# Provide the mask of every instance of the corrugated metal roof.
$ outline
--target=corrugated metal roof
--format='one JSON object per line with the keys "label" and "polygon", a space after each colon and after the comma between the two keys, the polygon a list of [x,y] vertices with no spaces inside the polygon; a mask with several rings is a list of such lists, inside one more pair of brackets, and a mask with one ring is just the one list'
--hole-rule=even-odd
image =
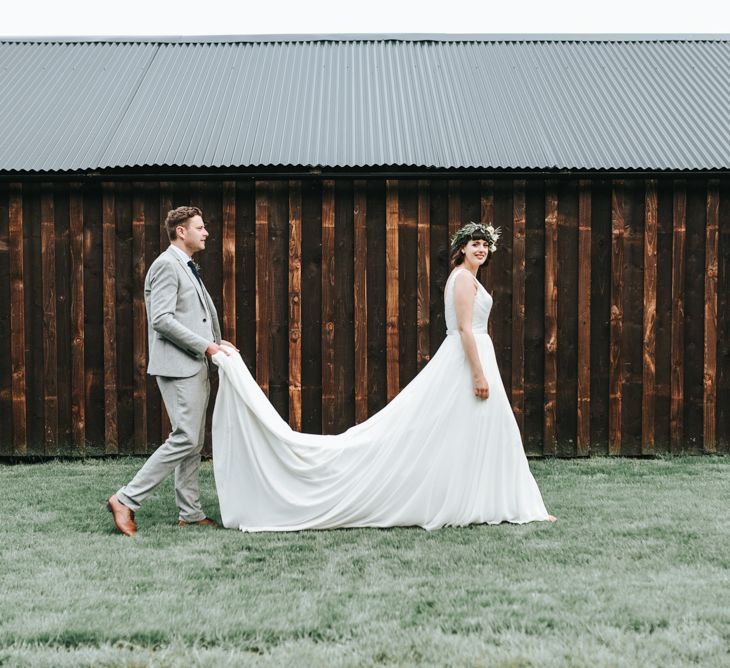
{"label": "corrugated metal roof", "polygon": [[384,167],[515,169],[698,170],[730,168],[730,39],[723,37],[697,39],[531,38],[496,39],[392,36],[257,38],[94,40],[0,40],[0,170],[13,171],[93,170],[120,167]]}

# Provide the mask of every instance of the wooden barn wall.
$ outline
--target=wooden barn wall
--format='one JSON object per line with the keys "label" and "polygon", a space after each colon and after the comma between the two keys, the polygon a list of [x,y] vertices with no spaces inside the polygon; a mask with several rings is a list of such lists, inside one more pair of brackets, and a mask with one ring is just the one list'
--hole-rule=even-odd
{"label": "wooden barn wall", "polygon": [[335,434],[375,413],[394,397],[429,360],[445,337],[442,292],[448,273],[448,239],[462,221],[480,220],[503,228],[501,248],[481,277],[494,299],[490,328],[501,372],[528,454],[568,457],[596,454],[730,453],[730,183],[727,179],[625,178],[620,179],[534,178],[478,180],[461,174],[459,179],[338,179],[68,183],[0,183],[0,280],[0,456],[92,455],[151,452],[167,435],[169,424],[153,378],[146,375],[147,344],[143,285],[146,269],[168,242],[160,226],[168,209],[190,204],[202,207],[210,232],[207,250],[199,256],[203,277],[220,313],[225,337],[238,343],[245,361],[280,414],[297,430]]}

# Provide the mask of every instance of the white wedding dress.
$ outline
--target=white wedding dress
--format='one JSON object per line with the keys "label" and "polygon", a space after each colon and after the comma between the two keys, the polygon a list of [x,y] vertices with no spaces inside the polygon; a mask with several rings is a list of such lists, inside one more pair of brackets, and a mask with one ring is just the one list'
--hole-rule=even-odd
{"label": "white wedding dress", "polygon": [[524,453],[520,433],[503,386],[487,326],[492,299],[478,281],[473,314],[473,327],[479,355],[489,386],[489,398],[481,401],[474,396],[471,372],[456,327],[453,288],[456,270],[450,277],[445,288],[445,311],[448,334],[430,362],[387,406],[364,422],[338,435],[313,435],[293,431],[270,404],[236,351],[212,356],[220,371],[220,383],[213,416],[212,436],[214,473],[224,527],[249,531],[289,531],[343,527],[419,526],[429,530],[452,525],[547,520],[548,514]]}

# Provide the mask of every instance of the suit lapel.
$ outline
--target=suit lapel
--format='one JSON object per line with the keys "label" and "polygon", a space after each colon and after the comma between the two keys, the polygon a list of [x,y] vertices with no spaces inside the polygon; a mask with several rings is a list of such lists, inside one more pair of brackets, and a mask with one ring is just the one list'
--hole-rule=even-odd
{"label": "suit lapel", "polygon": [[201,283],[192,273],[187,265],[183,261],[175,251],[174,252],[170,246],[167,251],[172,255],[179,264],[185,274],[191,282],[198,295],[202,305],[206,312],[210,313],[210,309],[207,303],[207,299],[203,292],[204,289]]}

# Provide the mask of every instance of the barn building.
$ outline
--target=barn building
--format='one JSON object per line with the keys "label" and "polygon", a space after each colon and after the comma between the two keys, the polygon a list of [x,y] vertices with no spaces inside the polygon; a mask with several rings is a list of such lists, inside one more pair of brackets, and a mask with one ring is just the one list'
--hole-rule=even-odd
{"label": "barn building", "polygon": [[442,290],[448,273],[448,237],[463,221],[480,220],[502,227],[502,246],[481,278],[495,299],[490,326],[503,378],[529,454],[567,456],[730,452],[730,36],[659,36],[309,35],[206,38],[0,39],[0,293],[0,457],[148,453],[165,438],[168,424],[154,380],[146,375],[145,270],[167,243],[160,224],[169,208],[190,204],[202,207],[212,237],[199,263],[222,318],[225,338],[237,342],[248,365],[280,414],[300,431],[336,433],[376,412],[425,366],[445,336]]}

